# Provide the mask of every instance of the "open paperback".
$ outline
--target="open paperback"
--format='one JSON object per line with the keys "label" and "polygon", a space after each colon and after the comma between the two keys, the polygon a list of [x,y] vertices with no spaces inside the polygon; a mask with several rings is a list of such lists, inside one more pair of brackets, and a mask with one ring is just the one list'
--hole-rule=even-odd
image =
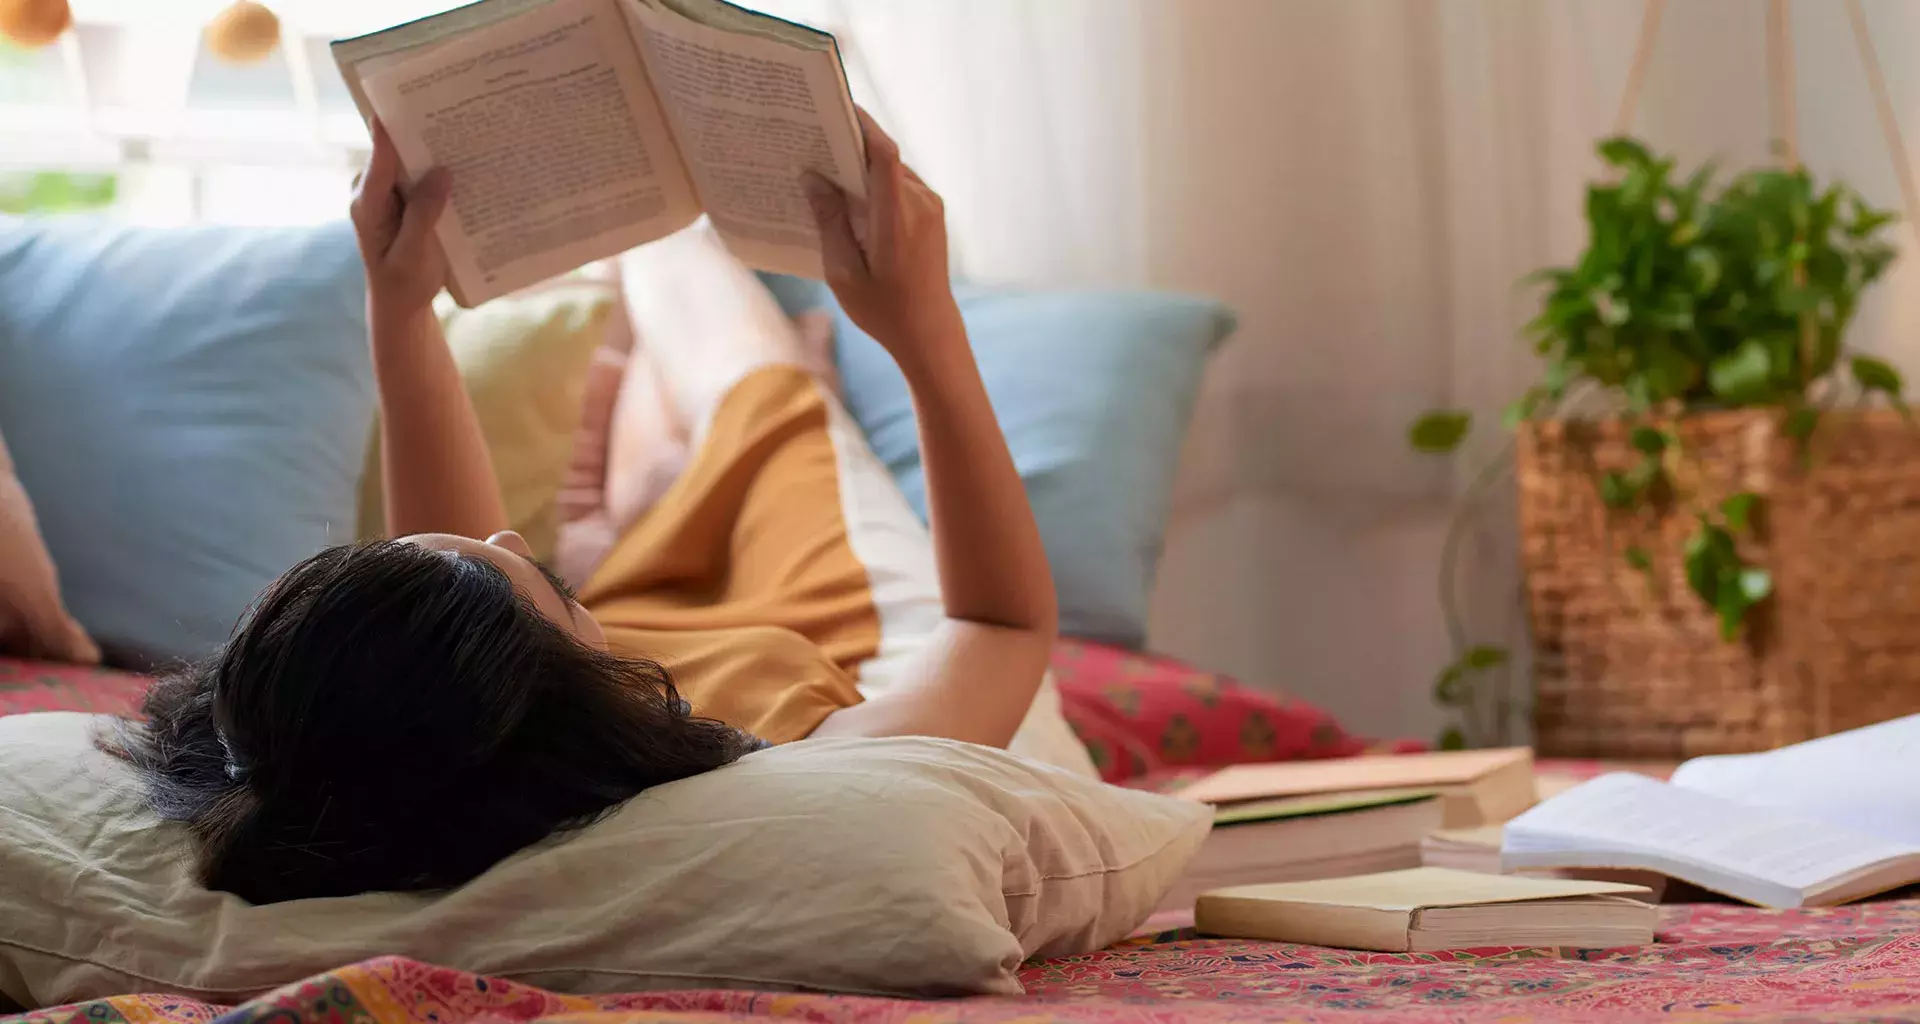
{"label": "open paperback", "polygon": [[1549,868],[1650,870],[1728,896],[1772,908],[1838,904],[1920,881],[1920,714],[1762,754],[1700,758],[1680,766],[1668,784],[1631,773],[1607,774],[1545,801],[1505,826],[1501,862],[1506,870]]}
{"label": "open paperback", "polygon": [[468,307],[667,235],[706,215],[733,252],[756,269],[821,277],[818,234],[799,182],[802,171],[816,171],[855,197],[866,196],[864,141],[833,36],[714,0],[483,0],[433,17],[333,44],[333,55],[363,118],[379,118],[393,139],[410,180],[439,165],[453,173],[452,206],[438,228],[456,301]]}

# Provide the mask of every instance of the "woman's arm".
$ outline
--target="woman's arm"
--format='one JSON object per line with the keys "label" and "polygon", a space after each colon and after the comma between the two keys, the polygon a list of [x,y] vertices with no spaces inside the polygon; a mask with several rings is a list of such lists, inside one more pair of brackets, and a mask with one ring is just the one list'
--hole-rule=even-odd
{"label": "woman's arm", "polygon": [[950,286],[943,203],[901,162],[895,143],[863,115],[869,155],[870,201],[856,205],[822,179],[808,179],[819,221],[829,282],[848,316],[887,349],[906,377],[915,407],[928,490],[930,521],[947,621],[903,684],[870,701],[833,713],[813,735],[933,735],[1004,747],[1024,719],[1047,664],[1057,625],[1056,599],[1048,565],[1031,509],[980,378]]}
{"label": "woman's arm", "polygon": [[481,539],[508,528],[507,519],[490,455],[431,302],[444,286],[448,268],[432,232],[450,196],[450,181],[443,169],[430,172],[409,190],[401,186],[399,157],[385,129],[376,122],[372,157],[351,207],[366,269],[370,342],[381,410],[384,505],[388,534],[397,536],[434,531]]}

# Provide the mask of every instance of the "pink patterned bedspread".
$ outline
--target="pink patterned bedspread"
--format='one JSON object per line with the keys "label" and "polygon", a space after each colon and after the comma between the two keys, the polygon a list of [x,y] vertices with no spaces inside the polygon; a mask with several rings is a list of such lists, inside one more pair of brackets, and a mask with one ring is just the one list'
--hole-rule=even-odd
{"label": "pink patterned bedspread", "polygon": [[1483,950],[1421,955],[1366,954],[1251,941],[1203,939],[1184,931],[1136,939],[1096,954],[1031,964],[1023,972],[1027,996],[938,1002],[821,995],[694,991],[575,998],[402,959],[375,960],[342,968],[233,1009],[159,996],[130,996],[37,1013],[16,1019],[39,1024],[183,1024],[214,1020],[284,1024],[485,1024],[565,1019],[570,1024],[648,1024],[790,1020],[852,1024],[1234,1024],[1258,1021],[1524,1024],[1549,1021],[1637,1022],[1866,1021],[1920,1020],[1920,900],[1826,910],[1770,912],[1727,906],[1667,907],[1659,945],[1624,951]]}
{"label": "pink patterned bedspread", "polygon": [[[935,1002],[822,995],[695,991],[576,998],[402,959],[386,958],[343,967],[234,1008],[162,996],[128,996],[7,1018],[37,1024],[193,1024],[214,1020],[284,1024],[496,1024],[565,1018],[572,1024],[708,1024],[778,1019],[849,1024],[1231,1024],[1272,1021],[1516,1024],[1550,1021],[1920,1021],[1920,900],[1878,902],[1832,910],[1772,911],[1718,905],[1666,906],[1658,945],[1622,951],[1489,950],[1413,955],[1357,953],[1282,944],[1200,938],[1185,930],[1140,937],[1091,955],[1029,964],[1022,973],[1026,996]],[[0,714],[61,708],[119,712],[130,708],[144,681],[115,673],[68,669],[55,672],[0,659]],[[1584,778],[1602,766],[1584,764],[1542,768]]]}

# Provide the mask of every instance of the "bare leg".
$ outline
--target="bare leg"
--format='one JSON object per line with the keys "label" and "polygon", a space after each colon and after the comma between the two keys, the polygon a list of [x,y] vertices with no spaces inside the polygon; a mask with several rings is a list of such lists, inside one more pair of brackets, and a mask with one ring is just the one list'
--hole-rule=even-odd
{"label": "bare leg", "polygon": [[704,222],[621,256],[621,272],[628,310],[637,336],[636,352],[646,354],[657,372],[658,382],[691,447],[697,450],[723,397],[742,379],[765,366],[788,365],[811,369],[799,332],[752,272],[729,253],[720,238]]}

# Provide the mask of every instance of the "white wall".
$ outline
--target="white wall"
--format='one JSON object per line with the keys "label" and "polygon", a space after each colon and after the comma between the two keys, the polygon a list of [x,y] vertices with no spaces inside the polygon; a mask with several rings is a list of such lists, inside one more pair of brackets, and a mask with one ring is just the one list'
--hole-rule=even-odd
{"label": "white wall", "polygon": [[[1404,427],[1421,408],[1457,404],[1495,411],[1534,373],[1513,330],[1531,311],[1511,282],[1546,261],[1569,259],[1583,240],[1580,183],[1595,171],[1589,145],[1611,122],[1639,25],[1639,5],[1621,2],[1346,3],[1209,0],[1154,5],[1149,164],[1153,282],[1212,291],[1241,308],[1242,335],[1215,367],[1196,423],[1155,609],[1153,641],[1166,650],[1314,698],[1366,731],[1430,736],[1440,721],[1425,694],[1435,671],[1450,659],[1437,611],[1437,559],[1454,489],[1471,464],[1447,468],[1405,452]],[[1636,128],[1657,145],[1736,166],[1768,159],[1763,3],[1753,0],[1683,0],[1669,5]],[[1896,183],[1840,3],[1802,1],[1793,7],[1803,152],[1817,173],[1843,175],[1880,204],[1897,204]],[[1506,487],[1469,565],[1474,620],[1488,639],[1523,639]],[[1913,71],[1920,5],[1870,2],[1869,17],[1911,137],[1920,136],[1920,77]],[[1914,267],[1885,284],[1862,318],[1859,339],[1920,370]]]}
{"label": "white wall", "polygon": [[[1481,410],[1487,423],[1536,373],[1515,332],[1532,310],[1516,279],[1547,262],[1570,259],[1582,243],[1582,184],[1598,170],[1590,149],[1613,121],[1640,21],[1641,4],[1619,0],[813,0],[817,15],[852,26],[884,113],[922,173],[947,195],[968,272],[1038,282],[1144,284],[1209,292],[1238,307],[1242,330],[1212,369],[1188,449],[1154,613],[1153,643],[1162,650],[1321,702],[1367,732],[1431,736],[1440,723],[1426,689],[1449,655],[1437,605],[1437,559],[1454,492],[1501,440],[1488,430],[1456,464],[1411,454],[1404,428],[1424,408],[1461,405]],[[1740,165],[1768,158],[1763,0],[1673,0],[1634,128],[1657,146]],[[1817,172],[1842,174],[1882,205],[1898,198],[1839,0],[1795,0],[1793,10],[1804,153]],[[1465,581],[1477,636],[1522,641],[1508,486],[1477,523]],[[1867,10],[1911,138],[1920,135],[1920,3],[1867,0]],[[1914,268],[1886,283],[1862,321],[1860,338],[1920,371]]]}

